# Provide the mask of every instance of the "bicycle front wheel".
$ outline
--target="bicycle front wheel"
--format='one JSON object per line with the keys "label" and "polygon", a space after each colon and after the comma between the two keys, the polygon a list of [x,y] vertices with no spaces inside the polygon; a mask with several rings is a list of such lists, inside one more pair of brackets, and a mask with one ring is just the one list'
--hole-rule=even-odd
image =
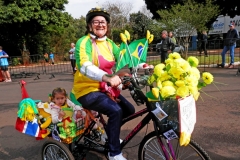
{"label": "bicycle front wheel", "polygon": [[[195,141],[191,140],[189,144],[186,146],[180,146],[179,143],[179,139],[174,139],[170,141],[170,142],[174,151],[174,153],[176,157],[177,160],[211,160],[211,159],[208,155]],[[144,138],[139,146],[138,155],[139,160],[166,160],[164,153],[159,143],[155,132],[151,132],[146,136]],[[165,139],[161,134],[160,137],[162,140],[164,146],[168,155],[170,155],[170,152]]]}
{"label": "bicycle front wheel", "polygon": [[74,160],[74,158],[72,154],[69,149],[65,146],[66,145],[62,143],[55,140],[50,140],[46,141],[43,145],[41,152],[42,158],[42,160]]}

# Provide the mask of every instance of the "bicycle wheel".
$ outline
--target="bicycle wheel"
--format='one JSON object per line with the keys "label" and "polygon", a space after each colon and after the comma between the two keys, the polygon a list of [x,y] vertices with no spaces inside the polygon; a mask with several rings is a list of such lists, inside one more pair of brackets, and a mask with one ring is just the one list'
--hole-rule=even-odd
{"label": "bicycle wheel", "polygon": [[[172,146],[177,160],[211,160],[211,159],[208,155],[195,141],[191,140],[189,144],[186,146],[180,146],[179,143],[179,139],[174,139],[170,141],[170,142]],[[164,160],[166,159],[162,150],[158,142],[155,132],[151,132],[146,136],[144,138],[140,144],[138,152],[138,156],[139,160],[160,160],[160,159]],[[170,153],[169,149],[166,142],[165,138],[162,135],[160,136],[167,151],[167,153]]]}
{"label": "bicycle wheel", "polygon": [[41,152],[42,160],[74,160],[74,158],[72,154],[69,149],[65,146],[66,145],[62,143],[55,140],[49,140],[47,141],[43,144],[43,146]]}

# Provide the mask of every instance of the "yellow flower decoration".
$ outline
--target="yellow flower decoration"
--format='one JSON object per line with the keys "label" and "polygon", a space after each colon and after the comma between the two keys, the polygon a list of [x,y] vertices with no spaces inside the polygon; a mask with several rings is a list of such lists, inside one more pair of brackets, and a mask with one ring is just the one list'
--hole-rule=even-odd
{"label": "yellow flower decoration", "polygon": [[212,74],[208,72],[204,72],[202,75],[202,80],[203,78],[204,83],[209,84],[211,84],[213,81],[213,75]]}
{"label": "yellow flower decoration", "polygon": [[152,88],[152,92],[154,97],[157,98],[159,98],[159,88]]}
{"label": "yellow flower decoration", "polygon": [[191,86],[196,87],[198,84],[198,79],[194,76],[188,75],[190,76],[185,77],[185,81],[188,86]]}
{"label": "yellow flower decoration", "polygon": [[179,53],[175,52],[170,54],[169,53],[169,58],[173,60],[178,59],[182,58],[181,57],[181,55]]}
{"label": "yellow flower decoration", "polygon": [[172,77],[167,73],[169,72],[165,71],[161,74],[160,79],[161,81],[165,81],[170,79]]}
{"label": "yellow flower decoration", "polygon": [[154,74],[155,74],[159,77],[160,77],[163,70],[164,67],[165,69],[165,65],[163,64],[159,64],[155,66],[154,69]]}
{"label": "yellow flower decoration", "polygon": [[157,87],[161,89],[162,87],[162,83],[160,79],[158,77],[157,81],[156,86],[157,84]]}
{"label": "yellow flower decoration", "polygon": [[179,79],[180,79],[180,76],[184,73],[184,69],[183,71],[180,67],[172,67],[169,71],[169,73],[173,75],[174,78]]}
{"label": "yellow flower decoration", "polygon": [[200,93],[198,90],[198,89],[199,88],[190,86],[188,87],[190,92],[193,96],[196,102],[198,100]]}
{"label": "yellow flower decoration", "polygon": [[200,71],[195,67],[191,67],[189,71],[190,76],[191,75],[194,75],[199,81],[200,77]]}
{"label": "yellow flower decoration", "polygon": [[163,98],[167,98],[171,96],[174,96],[176,92],[175,88],[172,86],[164,86],[161,90],[160,92]]}
{"label": "yellow flower decoration", "polygon": [[170,66],[173,62],[173,59],[167,58],[169,59],[165,60],[166,65],[170,64]]}
{"label": "yellow flower decoration", "polygon": [[163,88],[165,86],[174,86],[173,82],[169,81],[166,81],[162,82],[162,84]]}
{"label": "yellow flower decoration", "polygon": [[179,87],[176,92],[177,95],[184,98],[184,97],[189,96],[189,88],[185,86],[181,86],[183,87]]}
{"label": "yellow flower decoration", "polygon": [[187,61],[189,62],[190,66],[195,67],[197,67],[199,63],[198,59],[195,57],[192,56],[188,57]]}
{"label": "yellow flower decoration", "polygon": [[[200,72],[197,67],[199,62],[197,58],[192,56],[189,57],[187,61],[185,59],[181,58],[180,54],[176,53],[171,53],[170,55],[169,53],[169,58],[165,61],[166,65],[162,64],[159,64],[155,66],[154,70],[154,74],[153,74],[155,78],[154,81],[151,75],[148,80],[150,81],[150,79],[153,85],[155,81],[157,83],[156,84],[159,89],[160,95],[163,100],[167,98],[179,97],[183,98],[192,94],[195,100],[199,99],[200,94],[199,90],[203,87],[204,87],[208,84],[211,84],[213,81],[213,77],[211,73],[205,72],[201,75]],[[156,91],[158,90],[154,89],[155,95],[158,96]],[[202,81],[199,80],[202,78]]]}
{"label": "yellow flower decoration", "polygon": [[191,68],[190,64],[186,61],[185,61],[181,63],[180,66],[185,72],[188,72]]}
{"label": "yellow flower decoration", "polygon": [[183,80],[179,80],[175,82],[175,84],[178,88],[179,87],[185,86],[185,82]]}

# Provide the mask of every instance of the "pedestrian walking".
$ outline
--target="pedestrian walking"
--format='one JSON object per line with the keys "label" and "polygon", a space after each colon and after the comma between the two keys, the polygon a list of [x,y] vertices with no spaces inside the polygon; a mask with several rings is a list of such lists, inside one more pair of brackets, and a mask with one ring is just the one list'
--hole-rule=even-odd
{"label": "pedestrian walking", "polygon": [[208,42],[207,39],[208,39],[206,31],[202,31],[202,33],[200,37],[201,44],[200,51],[200,56],[202,52],[202,50],[203,50],[206,57],[208,57],[207,48],[206,50],[207,42]]}
{"label": "pedestrian walking", "polygon": [[49,56],[47,52],[44,54],[44,59],[47,64],[49,61]]}
{"label": "pedestrian walking", "polygon": [[49,55],[50,61],[49,65],[50,64],[54,65],[54,53],[52,51]]}
{"label": "pedestrian walking", "polygon": [[12,82],[9,71],[8,72],[8,67],[9,65],[8,60],[7,58],[9,57],[7,53],[6,52],[2,50],[2,46],[0,46],[0,64],[1,70],[4,80],[4,82]]}
{"label": "pedestrian walking", "polygon": [[168,54],[172,52],[173,52],[174,48],[175,50],[175,46],[174,42],[172,42],[171,38],[168,37],[168,34],[166,30],[164,30],[163,32],[162,30],[161,37],[162,38],[159,44],[160,46],[161,62],[161,63],[165,63],[165,61],[168,57]]}
{"label": "pedestrian walking", "polygon": [[71,48],[69,51],[69,55],[71,63],[73,74],[75,74],[76,70],[76,66],[75,51],[75,45],[76,44],[72,43],[70,44]]}
{"label": "pedestrian walking", "polygon": [[230,60],[231,58],[228,68],[233,68],[234,62],[234,53],[236,45],[236,40],[237,40],[239,36],[238,32],[235,28],[235,27],[234,23],[230,23],[229,26],[230,29],[228,31],[226,37],[224,41],[224,46],[223,50],[221,54],[222,58],[222,63],[218,64],[218,67],[220,67],[224,68],[225,66],[225,55],[228,50],[230,51]]}
{"label": "pedestrian walking", "polygon": [[170,31],[168,35],[169,39],[170,37],[172,41],[176,46],[176,38],[174,36],[172,31]]}

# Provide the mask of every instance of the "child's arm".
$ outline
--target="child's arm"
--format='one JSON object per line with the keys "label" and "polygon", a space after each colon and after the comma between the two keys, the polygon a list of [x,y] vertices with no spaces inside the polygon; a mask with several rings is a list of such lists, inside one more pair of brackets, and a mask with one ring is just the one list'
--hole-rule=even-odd
{"label": "child's arm", "polygon": [[83,108],[81,106],[77,105],[74,104],[71,100],[67,99],[67,104],[68,106],[73,108],[74,111],[78,110],[82,110]]}
{"label": "child's arm", "polygon": [[57,123],[61,122],[63,117],[64,117],[64,113],[65,112],[61,111],[61,108],[57,106],[53,103],[50,103],[51,111],[52,123],[56,124]]}
{"label": "child's arm", "polygon": [[76,118],[81,118],[82,116],[82,118],[86,116],[86,112],[82,109],[84,108],[78,105],[75,105],[73,102],[68,99],[67,100],[67,105],[70,107],[72,107],[74,112],[76,116]]}

